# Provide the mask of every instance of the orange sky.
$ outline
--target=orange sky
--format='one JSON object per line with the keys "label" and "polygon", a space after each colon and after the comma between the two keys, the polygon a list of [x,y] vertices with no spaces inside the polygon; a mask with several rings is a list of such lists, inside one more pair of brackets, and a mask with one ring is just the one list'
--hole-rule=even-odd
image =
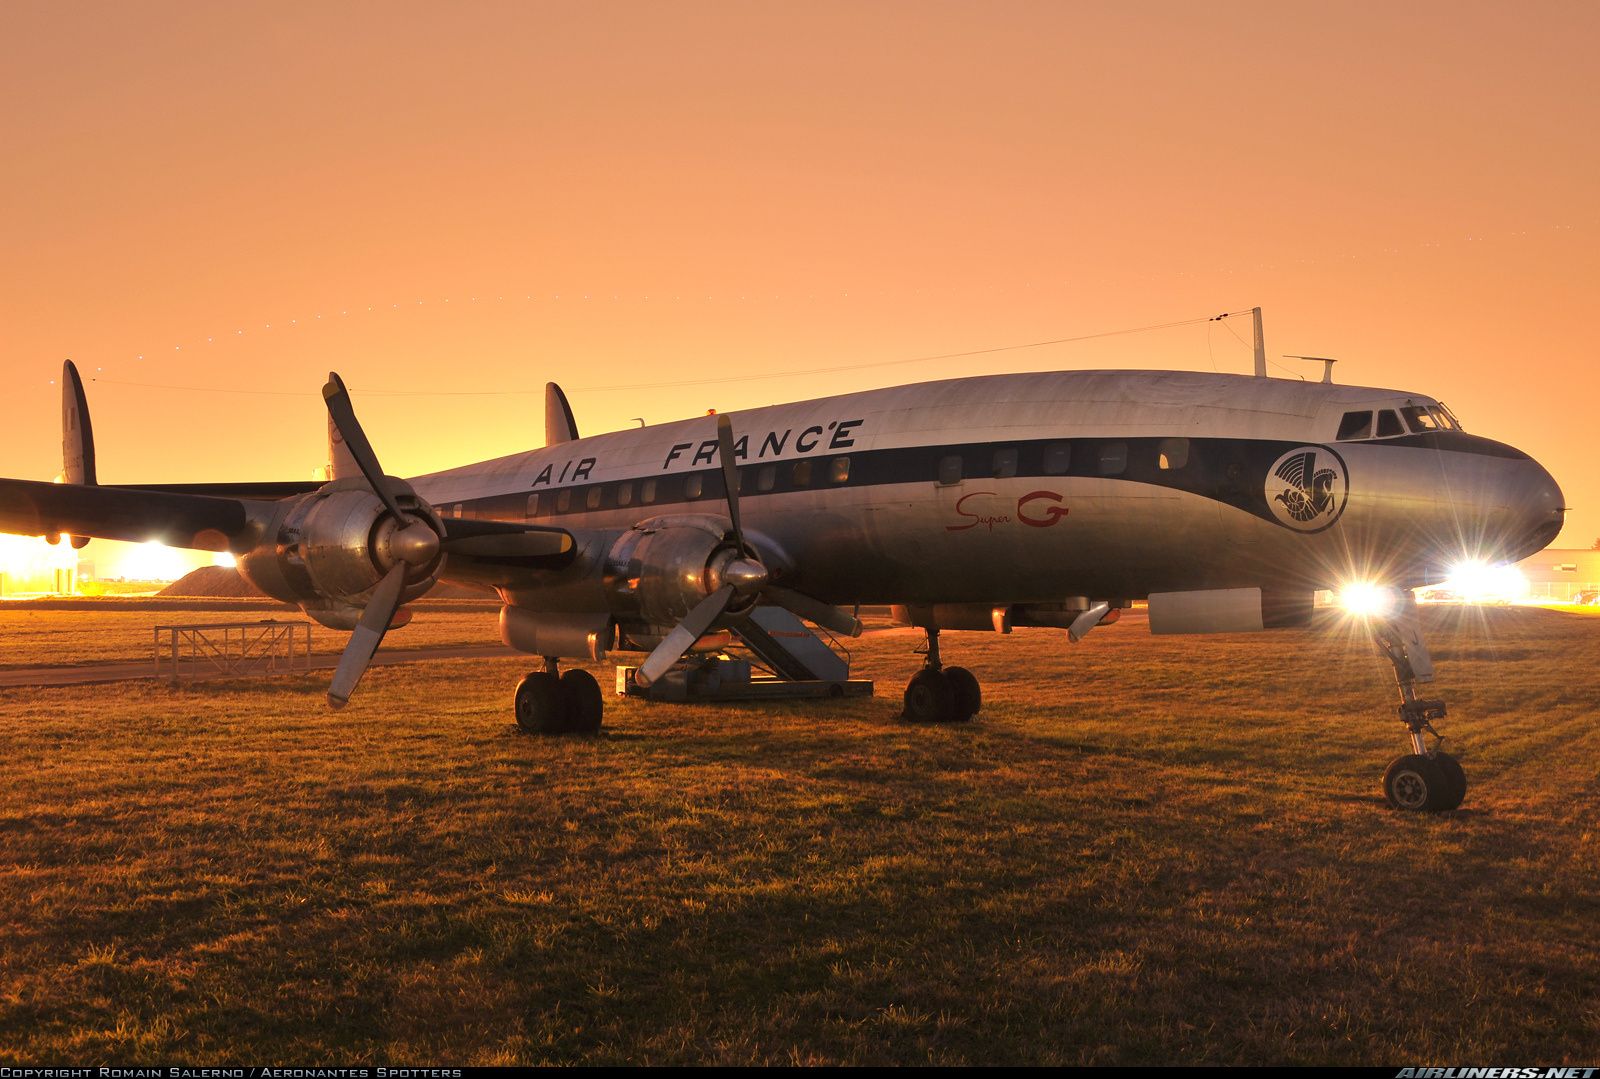
{"label": "orange sky", "polygon": [[[4,227],[0,319],[10,408],[3,472],[44,479],[59,471],[58,362],[70,355],[88,372],[104,481],[305,478],[324,451],[320,387],[330,367],[342,372],[387,469],[412,474],[540,443],[541,395],[374,396],[375,391],[540,391],[546,378],[567,383],[583,431],[927,378],[990,371],[1109,365],[1248,371],[1249,349],[1215,325],[967,360],[665,389],[590,389],[900,359],[1157,323],[1262,304],[1270,352],[1336,355],[1338,379],[1440,395],[1473,431],[1522,446],[1553,470],[1575,508],[1560,544],[1588,546],[1600,532],[1600,482],[1588,460],[1597,376],[1589,318],[1600,277],[1600,89],[1592,58],[1600,14],[1595,4],[1346,4],[528,4],[6,5],[0,9]],[[129,383],[274,392],[245,394],[159,389]]]}

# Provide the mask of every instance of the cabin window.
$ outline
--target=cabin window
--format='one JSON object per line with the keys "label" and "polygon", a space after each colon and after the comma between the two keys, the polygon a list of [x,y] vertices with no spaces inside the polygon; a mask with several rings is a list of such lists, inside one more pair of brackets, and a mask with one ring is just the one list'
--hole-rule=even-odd
{"label": "cabin window", "polygon": [[532,518],[537,517],[539,512],[539,502],[540,496],[537,492],[529,496],[527,502],[527,517]]}
{"label": "cabin window", "polygon": [[810,460],[802,460],[796,462],[793,469],[792,475],[794,487],[808,487],[811,482],[812,466]]}
{"label": "cabin window", "polygon": [[1097,461],[1099,474],[1104,475],[1119,475],[1126,470],[1128,452],[1126,442],[1120,441],[1113,441],[1100,444]]}
{"label": "cabin window", "polygon": [[557,493],[556,506],[557,511],[561,513],[567,512],[571,508],[572,492],[570,488],[563,488]]}
{"label": "cabin window", "polygon": [[962,479],[962,459],[960,455],[946,455],[939,460],[938,467],[938,484],[943,485],[954,485],[960,483]]}
{"label": "cabin window", "polygon": [[459,518],[463,517],[463,504],[458,503],[454,505],[451,514],[454,517]]}
{"label": "cabin window", "polygon": [[655,503],[657,495],[657,481],[654,477],[643,481],[641,485],[640,496],[641,503],[646,504]]}
{"label": "cabin window", "polygon": [[1344,441],[1365,439],[1370,437],[1372,433],[1372,420],[1373,414],[1370,410],[1347,412],[1342,418],[1338,429],[1337,440]]}
{"label": "cabin window", "polygon": [[1185,438],[1167,438],[1161,440],[1158,446],[1157,463],[1160,470],[1177,470],[1186,467],[1189,455],[1189,440]]}
{"label": "cabin window", "polygon": [[595,510],[600,508],[603,497],[603,488],[598,485],[589,489],[586,496],[586,507],[590,510]]}
{"label": "cabin window", "polygon": [[621,483],[617,489],[616,503],[619,508],[631,505],[633,498],[633,483],[630,481]]}
{"label": "cabin window", "polygon": [[850,457],[836,457],[830,462],[829,471],[829,480],[835,484],[842,484],[848,481],[850,473]]}
{"label": "cabin window", "polygon": [[771,492],[775,487],[777,470],[775,465],[770,464],[761,467],[757,473],[757,492]]}
{"label": "cabin window", "polygon": [[1404,434],[1404,429],[1397,414],[1392,410],[1382,410],[1377,415],[1377,437],[1382,438],[1395,437]]}
{"label": "cabin window", "polygon": [[703,474],[696,473],[688,475],[685,482],[685,497],[690,500],[699,498],[703,495],[704,481]]}
{"label": "cabin window", "polygon": [[993,457],[993,477],[998,478],[1007,478],[1014,477],[1018,470],[1018,452],[1016,448],[1004,448],[995,450]]}
{"label": "cabin window", "polygon": [[1043,471],[1050,475],[1061,475],[1067,473],[1070,467],[1071,459],[1071,444],[1064,442],[1048,443],[1044,448],[1043,461]]}

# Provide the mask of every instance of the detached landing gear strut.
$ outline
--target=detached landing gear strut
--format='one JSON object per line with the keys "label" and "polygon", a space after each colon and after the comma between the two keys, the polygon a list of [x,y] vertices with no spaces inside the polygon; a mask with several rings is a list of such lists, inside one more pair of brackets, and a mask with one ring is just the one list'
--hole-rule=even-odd
{"label": "detached landing gear strut", "polygon": [[939,629],[930,627],[927,631],[927,646],[924,668],[912,677],[905,690],[903,716],[908,721],[935,723],[963,722],[972,718],[981,710],[981,689],[977,679],[965,668],[941,665],[939,648]]}
{"label": "detached landing gear strut", "polygon": [[543,734],[572,733],[597,733],[602,725],[603,699],[598,683],[586,670],[572,669],[558,676],[558,659],[546,656],[544,670],[530,673],[519,682],[515,695],[515,716],[518,724],[525,732]]}
{"label": "detached landing gear strut", "polygon": [[[1387,801],[1395,808],[1412,811],[1441,811],[1457,809],[1464,797],[1468,781],[1459,762],[1440,748],[1444,739],[1431,724],[1447,715],[1444,700],[1418,698],[1415,685],[1433,681],[1433,666],[1421,634],[1415,600],[1409,600],[1395,616],[1372,620],[1371,628],[1376,645],[1393,664],[1400,701],[1397,712],[1408,731],[1413,752],[1397,757],[1384,772],[1383,789]],[[1434,740],[1430,749],[1423,734],[1431,735]]]}

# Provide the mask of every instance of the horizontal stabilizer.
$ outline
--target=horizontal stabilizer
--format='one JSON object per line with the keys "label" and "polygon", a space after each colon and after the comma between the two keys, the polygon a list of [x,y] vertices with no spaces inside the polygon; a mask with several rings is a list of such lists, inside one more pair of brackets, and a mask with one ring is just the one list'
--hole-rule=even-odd
{"label": "horizontal stabilizer", "polygon": [[170,546],[215,551],[228,550],[230,538],[245,533],[249,522],[246,502],[206,496],[0,478],[0,531],[21,535],[44,536],[67,534],[131,542],[157,541]]}

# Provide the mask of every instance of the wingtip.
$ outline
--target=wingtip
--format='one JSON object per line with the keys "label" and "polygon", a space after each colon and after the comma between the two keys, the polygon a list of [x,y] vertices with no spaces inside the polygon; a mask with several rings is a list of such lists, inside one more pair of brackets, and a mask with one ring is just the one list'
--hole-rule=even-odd
{"label": "wingtip", "polygon": [[343,709],[348,702],[348,698],[339,697],[331,692],[327,695],[328,703],[333,710],[337,711]]}

